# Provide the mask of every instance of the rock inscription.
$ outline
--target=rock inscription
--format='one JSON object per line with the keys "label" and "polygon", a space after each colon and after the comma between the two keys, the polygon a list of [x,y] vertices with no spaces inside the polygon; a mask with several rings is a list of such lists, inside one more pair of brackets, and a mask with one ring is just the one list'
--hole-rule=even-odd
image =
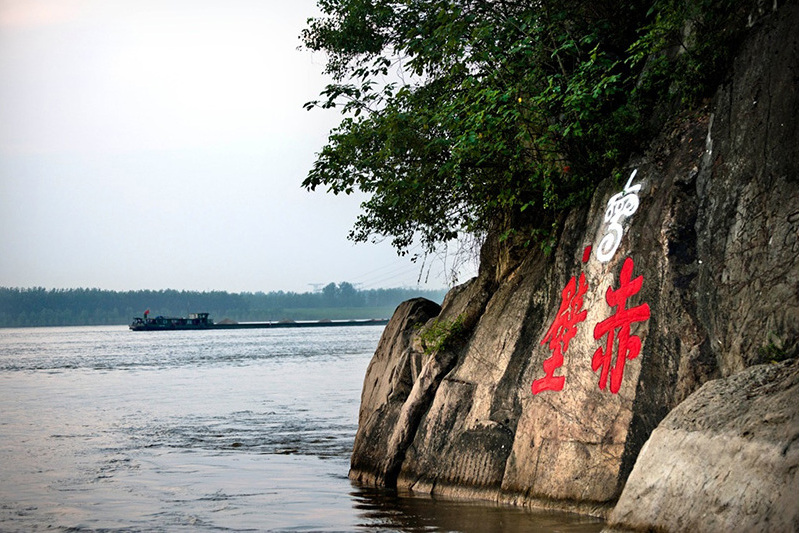
{"label": "rock inscription", "polygon": [[634,185],[632,183],[639,169],[634,169],[629,178],[622,192],[616,194],[609,199],[604,216],[604,221],[607,225],[607,229],[598,246],[596,253],[597,259],[602,263],[608,262],[615,254],[622,240],[623,232],[622,219],[629,217],[637,211],[639,204],[639,199],[637,194],[641,188],[641,183]]}
{"label": "rock inscription", "polygon": [[[591,363],[593,372],[600,371],[599,388],[615,394],[619,392],[624,372],[625,361],[637,358],[641,350],[641,338],[630,333],[632,324],[649,320],[650,308],[647,302],[627,309],[627,300],[641,290],[644,280],[643,276],[633,277],[634,261],[629,257],[624,261],[619,277],[619,289],[607,288],[605,298],[608,305],[614,309],[613,314],[595,325],[593,332],[595,341],[606,337],[605,343],[595,351]],[[547,344],[553,354],[542,363],[546,375],[533,381],[531,388],[533,395],[546,391],[562,391],[565,383],[565,376],[556,376],[555,371],[561,367],[570,342],[576,336],[578,326],[586,319],[587,311],[583,309],[583,297],[589,288],[582,271],[578,280],[573,276],[562,291],[561,304],[554,320],[540,344]],[[584,250],[584,263],[590,254],[590,246]]]}

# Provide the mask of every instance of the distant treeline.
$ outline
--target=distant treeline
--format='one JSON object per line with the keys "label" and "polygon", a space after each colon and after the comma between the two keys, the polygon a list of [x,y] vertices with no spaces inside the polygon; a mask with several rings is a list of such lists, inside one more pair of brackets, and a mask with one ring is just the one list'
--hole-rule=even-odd
{"label": "distant treeline", "polygon": [[14,288],[0,287],[0,327],[95,325],[129,324],[133,316],[142,316],[145,310],[150,310],[150,316],[183,316],[195,312],[209,312],[216,322],[226,318],[238,321],[251,321],[379,318],[388,318],[399,303],[408,299],[421,296],[440,303],[446,291],[421,290],[402,288],[360,290],[348,282],[327,284],[321,291],[300,293],[279,291],[275,292],[231,293],[220,291],[205,292],[166,290],[113,291],[97,289],[72,289]]}

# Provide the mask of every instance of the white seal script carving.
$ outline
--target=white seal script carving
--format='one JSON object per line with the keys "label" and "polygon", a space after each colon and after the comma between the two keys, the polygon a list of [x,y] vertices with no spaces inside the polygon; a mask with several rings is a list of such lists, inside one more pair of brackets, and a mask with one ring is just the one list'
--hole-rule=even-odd
{"label": "white seal script carving", "polygon": [[624,218],[630,217],[638,209],[639,199],[636,193],[641,189],[641,184],[631,185],[638,169],[634,169],[622,192],[616,194],[609,199],[605,213],[604,221],[608,226],[596,250],[596,257],[601,262],[608,262],[614,255],[621,241],[623,234],[623,227],[620,222]]}

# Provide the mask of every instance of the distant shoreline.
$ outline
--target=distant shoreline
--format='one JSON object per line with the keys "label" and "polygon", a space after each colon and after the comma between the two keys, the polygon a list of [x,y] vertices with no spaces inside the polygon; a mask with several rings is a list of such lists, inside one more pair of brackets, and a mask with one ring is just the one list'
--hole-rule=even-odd
{"label": "distant shoreline", "polygon": [[120,292],[95,289],[0,288],[0,327],[129,325],[135,316],[142,317],[145,310],[150,310],[150,316],[185,316],[197,310],[208,311],[217,323],[227,320],[238,322],[316,321],[325,320],[362,320],[391,317],[398,305],[405,300],[421,297],[440,303],[446,291],[415,290],[406,288],[358,290],[348,283],[327,286],[327,292],[299,293],[272,292],[268,293],[228,293],[220,291],[204,292],[168,290],[149,290]]}

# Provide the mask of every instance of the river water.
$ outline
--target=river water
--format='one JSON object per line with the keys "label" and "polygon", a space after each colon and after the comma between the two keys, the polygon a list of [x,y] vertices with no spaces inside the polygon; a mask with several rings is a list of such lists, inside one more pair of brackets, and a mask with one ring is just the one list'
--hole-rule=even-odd
{"label": "river water", "polygon": [[0,329],[0,531],[356,531],[597,532],[603,524],[593,519],[558,513],[537,513],[513,507],[412,497],[354,486],[347,477],[363,376],[383,328],[379,326],[261,330],[132,332],[125,327],[89,327]]}

